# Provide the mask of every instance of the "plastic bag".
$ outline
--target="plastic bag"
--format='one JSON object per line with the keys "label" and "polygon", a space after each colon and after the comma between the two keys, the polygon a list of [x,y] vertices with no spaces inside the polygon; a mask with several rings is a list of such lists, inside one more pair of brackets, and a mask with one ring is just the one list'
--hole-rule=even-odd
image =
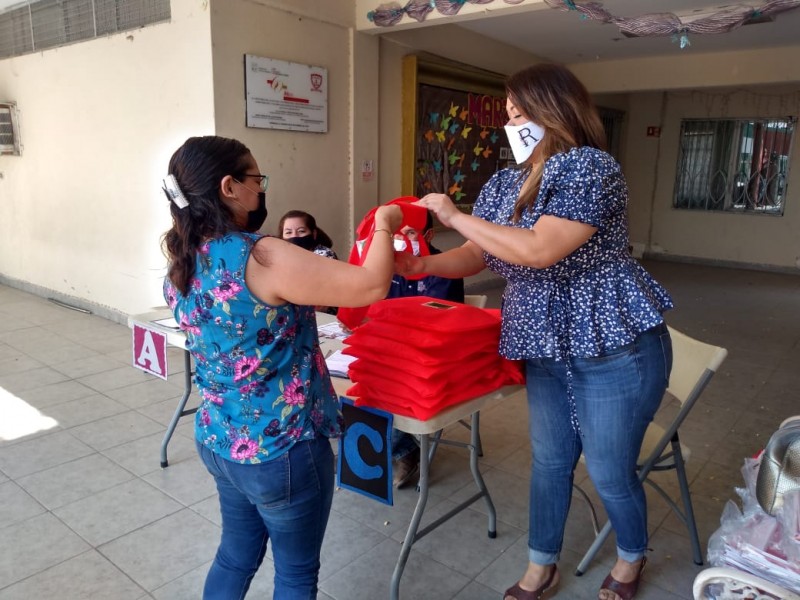
{"label": "plastic bag", "polygon": [[800,503],[800,494],[794,492],[786,496],[784,508],[779,515],[774,517],[764,512],[757,500],[755,491],[760,458],[746,459],[742,471],[745,482],[745,488],[735,488],[742,501],[742,510],[731,500],[725,505],[721,518],[721,526],[708,540],[708,560],[713,566],[734,568],[747,572],[783,587],[796,593],[800,593],[800,530],[798,526]]}

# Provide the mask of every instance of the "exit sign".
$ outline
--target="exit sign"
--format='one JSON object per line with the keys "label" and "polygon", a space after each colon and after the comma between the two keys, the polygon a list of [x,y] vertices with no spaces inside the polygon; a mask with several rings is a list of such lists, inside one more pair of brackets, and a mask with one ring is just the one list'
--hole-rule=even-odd
{"label": "exit sign", "polygon": [[661,133],[661,127],[659,126],[648,126],[646,130],[646,133],[647,137],[660,137]]}

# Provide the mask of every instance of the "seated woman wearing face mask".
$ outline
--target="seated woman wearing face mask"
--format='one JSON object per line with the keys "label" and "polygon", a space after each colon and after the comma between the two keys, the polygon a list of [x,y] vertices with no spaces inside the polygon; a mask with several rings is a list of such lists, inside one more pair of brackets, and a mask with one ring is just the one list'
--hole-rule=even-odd
{"label": "seated woman wearing face mask", "polygon": [[333,243],[331,239],[322,229],[318,228],[314,217],[305,211],[295,210],[290,210],[280,219],[278,229],[278,236],[283,239],[317,254],[328,258],[339,259],[332,249]]}

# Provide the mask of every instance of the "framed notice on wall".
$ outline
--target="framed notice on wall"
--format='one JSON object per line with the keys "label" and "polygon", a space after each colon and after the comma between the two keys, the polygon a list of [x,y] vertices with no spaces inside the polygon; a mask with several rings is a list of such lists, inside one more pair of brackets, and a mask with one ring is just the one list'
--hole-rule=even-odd
{"label": "framed notice on wall", "polygon": [[328,74],[326,68],[249,55],[244,56],[245,69],[246,117],[246,127],[279,129],[312,132],[327,132],[328,128],[327,100],[328,90]]}

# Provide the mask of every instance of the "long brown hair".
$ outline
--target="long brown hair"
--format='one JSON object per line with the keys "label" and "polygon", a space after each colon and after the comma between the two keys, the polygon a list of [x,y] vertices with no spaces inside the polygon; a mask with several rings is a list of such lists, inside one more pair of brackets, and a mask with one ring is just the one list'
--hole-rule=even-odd
{"label": "long brown hair", "polygon": [[174,176],[188,203],[184,209],[170,202],[173,227],[163,235],[162,247],[169,261],[168,276],[173,285],[185,296],[188,292],[190,282],[195,272],[195,255],[202,243],[209,238],[217,237],[231,231],[240,229],[235,223],[233,213],[219,198],[219,186],[222,179],[228,174],[240,180],[247,169],[250,152],[246,146],[237,140],[215,136],[191,137],[171,156],[167,173]]}
{"label": "long brown hair", "polygon": [[517,223],[524,211],[532,207],[536,200],[540,187],[544,164],[552,156],[576,147],[587,146],[605,150],[606,140],[602,123],[588,91],[572,72],[562,65],[543,63],[529,67],[509,76],[506,82],[506,94],[521,114],[545,129],[545,135],[537,148],[539,152],[537,160],[530,159],[521,165],[523,173],[529,173],[514,208],[513,221]]}

